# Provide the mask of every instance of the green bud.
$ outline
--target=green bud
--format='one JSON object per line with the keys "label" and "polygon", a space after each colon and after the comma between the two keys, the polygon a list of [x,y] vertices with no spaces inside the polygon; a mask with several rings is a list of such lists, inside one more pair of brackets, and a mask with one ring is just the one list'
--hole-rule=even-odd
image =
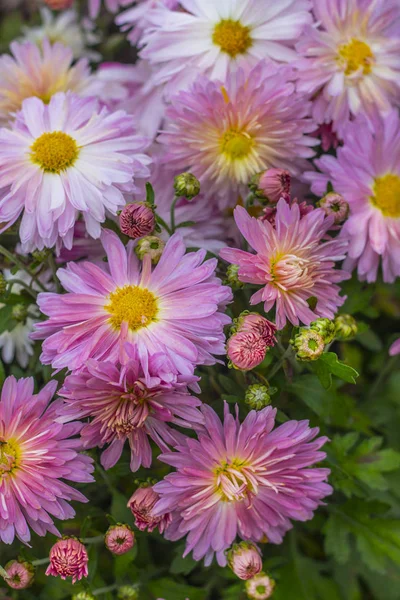
{"label": "green bud", "polygon": [[318,332],[322,337],[325,343],[328,344],[332,342],[335,337],[335,323],[327,318],[319,318],[311,323],[310,328],[311,329]]}
{"label": "green bud", "polygon": [[245,582],[245,588],[248,598],[252,600],[265,600],[271,597],[273,594],[275,586],[275,581],[271,578],[265,572],[261,572],[256,575],[250,579]]}
{"label": "green bud", "polygon": [[290,342],[296,352],[296,358],[301,361],[311,361],[316,360],[320,357],[324,350],[325,343],[323,338],[318,331],[311,329],[301,328],[298,334]]}
{"label": "green bud", "polygon": [[256,383],[249,386],[248,387],[245,393],[245,401],[251,409],[260,410],[265,407],[269,405],[271,401],[271,392],[273,393],[275,391],[273,387],[272,390],[269,385],[260,384]]}
{"label": "green bud", "polygon": [[238,274],[239,266],[234,264],[232,264],[228,266],[226,273],[226,277],[224,281],[224,284],[229,286],[234,290],[240,289],[244,287],[244,283],[239,280]]}
{"label": "green bud", "polygon": [[117,595],[118,600],[136,600],[139,598],[139,594],[137,588],[132,586],[124,586],[120,588],[119,587],[118,593],[118,597]]}
{"label": "green bud", "polygon": [[32,256],[35,262],[40,263],[44,263],[48,258],[51,254],[51,250],[47,248],[42,249],[44,250],[36,250],[32,252]]}
{"label": "green bud", "polygon": [[0,273],[0,296],[2,296],[5,294],[7,287],[7,281],[2,273]]}
{"label": "green bud", "polygon": [[160,238],[156,236],[146,236],[140,239],[139,239],[135,248],[135,252],[139,259],[142,261],[145,255],[150,255],[153,264],[156,265],[159,261],[162,255],[163,251],[165,247],[165,242]]}
{"label": "green bud", "polygon": [[13,305],[12,312],[12,318],[19,322],[23,322],[27,319],[28,310],[27,306],[21,303],[20,303]]}
{"label": "green bud", "polygon": [[335,329],[335,336],[338,340],[343,341],[351,339],[357,334],[358,330],[357,322],[351,315],[347,314],[341,314],[336,317],[334,321]]}
{"label": "green bud", "polygon": [[174,188],[175,192],[178,197],[184,197],[189,200],[190,200],[197,196],[200,192],[200,183],[198,179],[192,174],[188,172],[185,172],[178,175],[174,178]]}
{"label": "green bud", "polygon": [[72,600],[95,600],[95,598],[91,593],[84,591],[82,591],[72,596]]}

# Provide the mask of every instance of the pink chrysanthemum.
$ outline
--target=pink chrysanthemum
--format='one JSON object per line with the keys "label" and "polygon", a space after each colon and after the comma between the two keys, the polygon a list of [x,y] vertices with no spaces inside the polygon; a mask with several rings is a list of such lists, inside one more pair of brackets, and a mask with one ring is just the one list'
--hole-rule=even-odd
{"label": "pink chrysanthemum", "polygon": [[78,216],[82,212],[88,233],[95,238],[100,236],[102,223],[106,217],[106,211],[115,214],[125,203],[123,192],[134,191],[133,177],[145,177],[149,175],[147,166],[151,160],[141,152],[148,145],[145,139],[135,134],[130,117],[121,111],[110,113],[93,98],[81,98],[69,93],[58,93],[52,97],[48,105],[38,98],[31,98],[23,101],[23,107],[11,129],[1,128],[0,133],[0,221],[7,224],[2,230],[10,226],[23,213],[20,229],[20,236],[25,250],[53,246],[60,239],[70,249],[72,245],[73,229]]}
{"label": "pink chrysanthemum", "polygon": [[371,282],[376,280],[381,258],[384,281],[393,282],[400,273],[400,119],[397,111],[393,110],[390,114],[383,118],[375,118],[373,132],[367,122],[360,116],[344,130],[344,146],[338,149],[337,158],[325,156],[314,162],[323,173],[309,172],[308,177],[313,184],[312,189],[317,195],[324,195],[329,180],[335,191],[342,195],[350,206],[350,216],[343,226],[343,234],[350,238],[348,258],[344,266],[350,270],[357,266],[359,279]]}
{"label": "pink chrysanthemum", "polygon": [[[221,250],[220,256],[232,264],[239,265],[238,275],[241,281],[264,286],[252,296],[250,301],[252,305],[264,302],[264,310],[267,312],[276,306],[276,326],[282,330],[288,319],[294,326],[301,322],[308,325],[318,317],[333,318],[339,306],[343,304],[345,298],[339,295],[340,289],[337,283],[349,278],[349,273],[334,269],[334,262],[344,259],[348,241],[344,238],[321,242],[333,223],[333,217],[326,217],[323,209],[317,209],[301,217],[298,204],[289,205],[282,199],[278,202],[274,228],[267,220],[261,221],[251,217],[243,207],[235,208],[235,219],[239,230],[257,254],[253,254],[238,249],[226,248]],[[316,298],[316,305],[313,311],[307,301],[311,298]]]}
{"label": "pink chrysanthemum", "polygon": [[126,93],[121,85],[111,87],[95,75],[91,74],[87,59],[81,59],[73,66],[73,51],[61,43],[52,44],[45,38],[40,47],[34,43],[29,41],[23,43],[13,42],[10,47],[12,55],[4,54],[0,56],[0,123],[5,124],[9,119],[13,119],[15,112],[21,109],[23,100],[30,97],[37,97],[48,103],[50,99],[55,93],[71,91],[81,96],[95,96],[103,100],[122,100]]}
{"label": "pink chrysanthemum", "polygon": [[129,442],[131,453],[131,471],[137,471],[141,466],[149,468],[152,462],[152,449],[149,441],[149,437],[164,451],[168,450],[170,444],[174,445],[182,439],[182,434],[171,428],[167,423],[189,428],[203,421],[201,414],[197,408],[202,402],[187,393],[183,378],[178,378],[178,389],[171,383],[160,381],[159,376],[162,365],[162,357],[155,356],[149,365],[150,379],[145,377],[137,356],[120,369],[109,362],[88,361],[85,370],[67,377],[59,394],[65,399],[68,407],[62,406],[59,417],[64,421],[91,417],[91,421],[83,426],[81,433],[84,448],[108,446],[101,456],[101,462],[104,468],[109,469],[119,460],[125,443]]}
{"label": "pink chrysanthemum", "polygon": [[152,270],[150,257],[145,255],[141,266],[134,252],[134,242],[129,242],[126,250],[116,234],[108,230],[103,230],[102,241],[108,257],[108,264],[103,268],[87,262],[79,264],[69,263],[66,269],[58,269],[58,276],[68,294],[39,294],[38,303],[42,312],[50,317],[46,322],[37,324],[34,339],[45,339],[41,361],[58,369],[66,367],[72,370],[82,368],[89,358],[115,363],[127,361],[125,342],[135,346],[146,376],[149,372],[149,357],[160,352],[170,363],[170,371],[191,375],[196,364],[215,364],[214,354],[224,354],[224,339],[223,328],[231,319],[220,311],[231,298],[231,289],[221,285],[221,281],[215,277],[216,259],[204,261],[206,252],[202,250],[185,255],[185,247],[179,233],[170,238],[156,267]]}
{"label": "pink chrysanthemum", "polygon": [[57,412],[60,402],[54,402],[48,407],[57,386],[56,380],[49,383],[36,395],[33,394],[34,383],[33,378],[16,380],[12,375],[5,380],[2,391],[0,405],[0,494],[2,501],[0,505],[0,538],[4,543],[11,544],[15,536],[23,542],[28,543],[30,539],[30,528],[40,536],[44,536],[48,532],[60,535],[53,522],[52,516],[62,520],[73,518],[75,512],[69,504],[71,500],[86,502],[87,500],[82,494],[61,480],[65,479],[75,482],[92,482],[92,461],[88,456],[77,454],[82,443],[74,437],[81,429],[81,423],[71,423],[64,425],[56,422]]}
{"label": "pink chrysanthemum", "polygon": [[377,108],[380,112],[387,112],[393,103],[399,104],[400,68],[398,57],[400,50],[399,30],[400,26],[400,6],[397,0],[333,0],[314,0],[314,13],[319,26],[308,26],[296,48],[304,56],[295,64],[299,70],[298,90],[311,95],[317,94],[313,106],[313,115],[317,123],[328,123],[333,120],[335,130],[341,133],[350,116],[363,112],[371,115]]}
{"label": "pink chrysanthemum", "polygon": [[228,406],[225,402],[225,416],[223,425],[211,407],[204,404],[202,410],[205,417],[205,426],[199,433],[199,440],[186,438],[185,443],[177,447],[175,452],[162,454],[159,459],[175,467],[177,471],[168,475],[153,487],[161,497],[154,510],[155,514],[171,511],[173,519],[166,532],[167,539],[176,540],[188,535],[184,556],[193,551],[194,560],[205,558],[206,565],[210,564],[215,552],[219,565],[226,565],[225,550],[231,546],[237,535],[244,540],[258,542],[266,535],[270,543],[280,544],[286,531],[292,527],[290,519],[304,521],[312,518],[323,497],[331,493],[332,489],[325,481],[329,473],[328,469],[310,468],[313,464],[325,458],[325,453],[318,451],[328,438],[322,437],[315,439],[319,428],[310,429],[307,421],[288,421],[273,431],[276,410],[268,407],[258,412],[251,411],[242,424],[229,413]]}
{"label": "pink chrysanthemum", "polygon": [[72,577],[72,584],[88,576],[88,555],[85,546],[76,538],[70,537],[58,540],[52,547],[50,551],[50,563],[46,571],[46,575],[57,576],[64,580],[68,577]]}
{"label": "pink chrysanthemum", "polygon": [[167,110],[168,121],[159,141],[166,145],[166,161],[178,169],[190,170],[199,180],[208,193],[216,191],[231,203],[236,201],[240,191],[246,193],[245,187],[253,175],[270,167],[284,168],[293,175],[298,175],[310,166],[306,159],[315,155],[310,147],[318,142],[305,134],[316,128],[308,117],[310,103],[303,97],[295,93],[292,81],[294,74],[290,66],[280,66],[262,61],[246,78],[242,70],[231,76],[225,84],[217,81],[212,82],[205,78],[199,78],[188,91],[181,92],[172,99],[172,104]]}
{"label": "pink chrysanthemum", "polygon": [[147,18],[151,25],[140,41],[146,45],[140,55],[158,67],[153,79],[157,83],[167,82],[166,92],[168,97],[187,86],[200,74],[216,79],[224,80],[239,68],[249,71],[263,58],[269,58],[281,62],[293,61],[297,55],[293,48],[305,25],[312,22],[312,17],[310,12],[311,4],[308,0],[286,0],[280,3],[273,0],[226,0],[222,2],[198,0],[180,0],[181,9],[175,11],[161,8],[149,12]]}

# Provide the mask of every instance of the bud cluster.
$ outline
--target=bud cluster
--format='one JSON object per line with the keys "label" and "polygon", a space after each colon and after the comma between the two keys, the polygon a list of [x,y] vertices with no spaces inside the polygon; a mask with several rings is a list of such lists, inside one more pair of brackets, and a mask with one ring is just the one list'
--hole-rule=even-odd
{"label": "bud cluster", "polygon": [[260,364],[264,359],[269,348],[276,343],[275,332],[276,334],[276,325],[257,313],[244,311],[235,321],[231,331],[231,335],[227,343],[227,354],[229,361],[229,366],[244,371],[251,370]]}

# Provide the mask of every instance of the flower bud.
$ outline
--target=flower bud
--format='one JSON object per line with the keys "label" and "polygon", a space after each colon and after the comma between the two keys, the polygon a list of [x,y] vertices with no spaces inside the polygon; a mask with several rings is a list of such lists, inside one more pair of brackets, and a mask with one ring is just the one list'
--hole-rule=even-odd
{"label": "flower bud", "polygon": [[335,337],[335,326],[334,322],[327,318],[318,318],[310,324],[310,329],[317,331],[321,335],[323,339],[325,344],[331,343]]}
{"label": "flower bud", "polygon": [[18,303],[13,306],[12,311],[12,318],[19,322],[23,322],[26,320],[28,313],[28,309],[27,305],[20,303]]}
{"label": "flower bud", "polygon": [[3,296],[5,293],[7,289],[7,281],[2,273],[0,271],[0,296]]}
{"label": "flower bud", "polygon": [[327,216],[333,215],[335,225],[338,225],[342,223],[347,219],[349,212],[349,205],[340,194],[333,192],[329,192],[317,203],[324,211]]}
{"label": "flower bud", "polygon": [[320,357],[324,350],[325,345],[323,337],[316,331],[312,329],[301,328],[298,334],[290,342],[293,347],[296,351],[296,359],[303,361],[311,361],[316,360]]}
{"label": "flower bud", "polygon": [[262,199],[265,199],[274,204],[278,202],[281,197],[290,198],[291,179],[290,174],[288,171],[281,169],[271,168],[253,176],[249,185],[251,191],[258,197]]}
{"label": "flower bud", "polygon": [[245,585],[246,592],[248,596],[251,600],[266,600],[272,596],[274,590],[275,584],[274,580],[269,577],[266,573],[262,572],[245,582],[247,583]]}
{"label": "flower bud", "polygon": [[6,582],[11,588],[19,590],[28,588],[33,582],[34,576],[34,569],[33,565],[29,562],[21,560],[11,560],[5,565],[4,569],[8,576],[4,578]]}
{"label": "flower bud", "polygon": [[174,189],[177,197],[184,197],[188,200],[190,200],[197,196],[200,192],[200,183],[198,179],[192,174],[188,172],[185,172],[178,175],[174,178]]}
{"label": "flower bud", "polygon": [[142,261],[145,255],[150,255],[153,264],[156,265],[159,261],[162,255],[163,251],[165,247],[165,242],[160,238],[156,236],[147,236],[140,239],[136,245],[135,252],[139,259]]}
{"label": "flower bud", "polygon": [[227,269],[226,273],[226,277],[223,284],[230,286],[234,290],[243,288],[245,284],[239,280],[238,272],[239,266],[234,264],[230,264]]}
{"label": "flower bud", "polygon": [[258,313],[255,312],[243,311],[239,316],[237,320],[237,332],[252,332],[260,336],[268,347],[274,346],[276,342],[275,334],[277,330],[276,325]]}
{"label": "flower bud", "polygon": [[74,0],[44,0],[45,4],[51,9],[57,11],[61,11],[72,7]]}
{"label": "flower bud", "polygon": [[130,586],[127,585],[120,588],[119,588],[117,596],[118,600],[138,600],[139,596],[137,588]]}
{"label": "flower bud", "polygon": [[153,209],[148,203],[142,202],[134,202],[136,203],[127,204],[120,213],[119,219],[120,229],[122,233],[134,239],[149,235],[154,231],[155,223],[155,217]]}
{"label": "flower bud", "polygon": [[96,600],[94,596],[90,593],[85,591],[82,591],[72,596],[72,600]]}
{"label": "flower bud", "polygon": [[237,577],[243,580],[248,580],[262,571],[262,559],[258,549],[252,542],[242,542],[238,544],[234,544],[227,554],[228,564]]}
{"label": "flower bud", "polygon": [[239,332],[232,335],[227,342],[227,355],[230,362],[228,366],[240,370],[245,371],[253,369],[261,363],[264,359],[268,348],[261,336],[253,332]]}
{"label": "flower bud", "polygon": [[35,262],[38,263],[42,263],[46,262],[51,254],[51,250],[49,248],[45,248],[42,250],[36,250],[32,252],[32,256]]}
{"label": "flower bud", "polygon": [[357,334],[358,330],[357,322],[351,315],[347,314],[341,314],[336,317],[334,321],[335,329],[335,336],[338,340],[343,341],[351,339]]}
{"label": "flower bud", "polygon": [[[245,393],[245,401],[251,409],[260,410],[265,407],[269,405],[271,401],[271,391],[269,385],[260,384],[255,384],[249,385]],[[272,393],[276,389],[272,388]]]}
{"label": "flower bud", "polygon": [[129,551],[135,544],[135,536],[133,531],[127,524],[119,524],[110,526],[105,535],[105,544],[108,549],[111,552],[116,555],[122,555]]}
{"label": "flower bud", "polygon": [[155,515],[153,511],[156,504],[159,499],[158,495],[150,485],[143,485],[134,492],[127,504],[135,518],[135,525],[139,530],[143,531],[147,530],[151,532],[158,527],[160,533],[163,533],[172,520],[169,512],[163,515]]}
{"label": "flower bud", "polygon": [[88,576],[88,555],[85,547],[76,537],[65,537],[57,541],[51,548],[49,557],[50,563],[46,571],[46,575],[59,576],[64,580],[68,577],[72,577],[72,584]]}

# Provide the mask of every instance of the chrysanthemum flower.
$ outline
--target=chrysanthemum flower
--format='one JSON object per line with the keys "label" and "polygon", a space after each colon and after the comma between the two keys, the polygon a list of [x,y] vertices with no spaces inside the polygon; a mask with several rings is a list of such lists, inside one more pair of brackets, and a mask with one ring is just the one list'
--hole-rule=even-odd
{"label": "chrysanthemum flower", "polygon": [[[239,265],[238,275],[241,281],[264,286],[252,296],[250,301],[252,305],[264,302],[264,310],[267,312],[276,306],[276,324],[279,329],[283,328],[288,320],[295,326],[301,322],[308,325],[318,317],[333,318],[339,306],[343,304],[345,298],[339,295],[340,289],[337,283],[349,278],[349,273],[334,269],[334,262],[344,259],[348,241],[344,238],[321,242],[333,223],[333,217],[326,217],[322,209],[316,209],[301,218],[298,204],[289,205],[282,198],[278,203],[274,228],[268,221],[261,221],[251,217],[243,207],[235,208],[235,218],[237,226],[256,254],[252,254],[238,249],[226,248],[221,250],[220,256],[231,263]],[[315,297],[316,305],[312,311],[307,301]]]}
{"label": "chrysanthemum flower", "polygon": [[246,78],[242,70],[231,76],[225,84],[200,77],[191,87],[189,91],[183,91],[173,98],[167,113],[169,119],[159,140],[166,145],[166,162],[177,169],[188,169],[200,180],[202,187],[210,193],[217,191],[232,203],[247,184],[252,176],[270,167],[286,169],[293,175],[299,175],[310,166],[306,159],[315,155],[310,147],[318,142],[305,134],[316,128],[307,116],[310,108],[309,102],[294,92],[292,68],[262,61]]}
{"label": "chrysanthemum flower", "polygon": [[105,220],[107,210],[114,215],[126,203],[122,191],[134,191],[133,176],[146,177],[149,173],[147,166],[151,160],[141,152],[146,146],[146,139],[135,135],[130,117],[122,112],[110,113],[93,98],[81,98],[71,93],[53,95],[48,105],[38,98],[31,98],[23,101],[23,107],[11,129],[1,128],[0,133],[0,185],[1,190],[0,221],[8,227],[23,213],[20,229],[21,240],[26,250],[53,246],[60,238],[67,247],[71,248],[75,221],[82,212],[88,233],[93,237],[98,238],[101,232],[100,224]]}
{"label": "chrysanthemum flower", "polygon": [[72,577],[72,584],[88,576],[88,555],[85,546],[77,539],[73,537],[58,539],[52,547],[50,551],[50,563],[46,571],[46,575],[57,576],[64,580],[68,577]]}
{"label": "chrysanthemum flower", "polygon": [[51,364],[55,368],[79,369],[91,358],[115,363],[127,361],[125,342],[136,347],[146,378],[149,372],[149,357],[160,352],[171,364],[170,369],[191,376],[196,364],[215,364],[214,354],[224,354],[224,339],[223,328],[231,319],[220,311],[231,298],[231,289],[221,285],[221,281],[215,277],[216,259],[204,261],[206,252],[202,250],[185,255],[185,247],[179,233],[172,236],[167,243],[159,262],[152,271],[150,255],[144,256],[142,266],[135,255],[133,242],[128,242],[127,251],[115,233],[103,229],[102,240],[109,261],[103,268],[87,262],[77,264],[69,263],[66,269],[58,269],[58,276],[68,294],[39,294],[38,303],[42,312],[50,317],[47,321],[36,325],[35,339],[45,339],[41,359],[44,364]]}
{"label": "chrysanthemum flower", "polygon": [[26,544],[30,539],[30,528],[40,536],[44,536],[48,532],[60,535],[53,522],[52,516],[62,520],[73,518],[75,512],[69,504],[71,500],[85,502],[88,500],[79,492],[60,479],[76,482],[92,482],[92,460],[87,456],[77,453],[82,444],[74,437],[81,429],[81,423],[71,423],[64,425],[56,422],[56,412],[60,402],[54,402],[48,407],[57,386],[56,380],[49,383],[36,395],[33,394],[34,384],[33,378],[17,380],[11,375],[5,380],[2,391],[0,405],[0,493],[2,500],[0,504],[0,538],[4,543],[11,544],[16,537]]}
{"label": "chrysanthemum flower", "polygon": [[[131,7],[117,16],[115,20],[116,24],[121,26],[122,31],[129,31],[127,38],[132,45],[136,46],[139,42],[144,32],[151,24],[151,19],[150,17],[152,9],[163,7],[166,7],[172,10],[176,9],[179,4],[179,0],[138,0],[133,7]],[[127,5],[129,2],[125,2]]]}
{"label": "chrysanthemum flower", "polygon": [[387,282],[393,282],[400,273],[400,119],[397,111],[393,110],[388,116],[374,120],[374,132],[361,116],[347,126],[344,132],[344,146],[337,151],[337,158],[325,156],[315,162],[322,173],[313,172],[308,174],[314,192],[320,195],[324,195],[329,180],[335,191],[342,195],[350,206],[350,216],[343,226],[342,233],[350,238],[348,257],[344,267],[351,269],[357,266],[359,279],[371,282],[376,280],[380,262],[382,258],[383,279]]}
{"label": "chrysanthemum flower", "polygon": [[171,522],[171,517],[170,513],[154,514],[154,508],[159,499],[159,495],[154,490],[152,486],[145,484],[138,488],[133,494],[129,500],[127,505],[130,509],[135,519],[135,526],[141,531],[147,531],[151,532],[158,528],[159,532],[163,533],[167,527]]}
{"label": "chrysanthemum flower", "polygon": [[131,471],[137,471],[141,466],[149,468],[152,462],[152,449],[149,441],[149,437],[164,451],[168,450],[170,444],[176,445],[182,438],[182,434],[170,427],[167,422],[189,428],[194,424],[203,422],[203,418],[197,407],[201,405],[200,400],[188,394],[185,385],[185,380],[178,379],[178,390],[170,383],[160,381],[161,357],[155,356],[155,360],[149,363],[150,381],[147,381],[137,356],[120,369],[109,362],[88,361],[85,370],[67,377],[59,394],[65,399],[67,406],[61,406],[60,419],[64,421],[91,417],[91,421],[83,426],[81,436],[84,448],[108,446],[101,456],[101,462],[104,468],[108,469],[115,465],[120,457],[125,443],[129,442],[131,454]]}
{"label": "chrysanthemum flower", "polygon": [[259,60],[267,57],[280,62],[291,62],[297,55],[293,48],[294,41],[298,39],[305,24],[313,22],[310,12],[311,4],[308,0],[286,0],[282,3],[271,0],[228,0],[221,2],[198,0],[181,0],[180,4],[183,9],[174,11],[166,8],[150,11],[147,17],[151,25],[140,42],[146,44],[140,55],[159,67],[154,78],[158,82],[167,82],[167,95],[174,93],[187,85],[199,74],[207,75],[212,79],[224,79],[239,68],[248,71],[256,65]]}
{"label": "chrysanthemum flower", "polygon": [[317,94],[313,106],[313,115],[317,123],[328,123],[333,120],[335,130],[341,133],[343,126],[350,117],[362,112],[370,114],[376,109],[382,112],[387,112],[393,103],[399,104],[400,66],[398,59],[400,48],[399,30],[400,22],[400,4],[391,0],[376,0],[372,2],[361,0],[315,0],[313,10],[320,27],[311,26],[307,28],[296,48],[304,56],[296,64],[299,70],[298,90],[310,94]]}
{"label": "chrysanthemum flower", "polygon": [[223,425],[211,407],[203,405],[202,410],[205,417],[205,425],[199,432],[198,440],[186,438],[185,443],[176,447],[176,452],[162,454],[159,459],[176,468],[176,472],[171,473],[153,487],[161,497],[154,510],[155,514],[171,511],[173,519],[165,534],[168,539],[176,540],[188,535],[184,556],[193,551],[194,560],[205,558],[206,565],[210,564],[215,552],[219,564],[223,566],[227,563],[224,551],[231,546],[237,535],[244,540],[258,542],[266,535],[270,543],[281,544],[283,535],[292,526],[290,520],[309,520],[325,496],[331,493],[332,489],[325,481],[329,473],[328,469],[310,468],[313,464],[325,458],[325,453],[318,451],[328,438],[322,437],[316,438],[319,428],[309,428],[308,421],[288,421],[273,431],[276,409],[268,407],[258,412],[251,411],[242,424],[229,413],[228,406],[225,402],[225,416]]}
{"label": "chrysanthemum flower", "polygon": [[58,92],[64,92],[71,91],[82,96],[95,96],[105,99],[122,96],[121,92],[115,96],[115,87],[112,91],[106,87],[105,82],[91,74],[87,59],[81,59],[73,66],[73,53],[71,49],[60,43],[51,44],[47,39],[43,39],[41,46],[29,41],[22,43],[14,41],[10,47],[12,55],[4,54],[0,56],[0,122],[4,124],[14,117],[14,113],[21,109],[24,99],[32,97],[37,97],[47,104],[52,96]]}

